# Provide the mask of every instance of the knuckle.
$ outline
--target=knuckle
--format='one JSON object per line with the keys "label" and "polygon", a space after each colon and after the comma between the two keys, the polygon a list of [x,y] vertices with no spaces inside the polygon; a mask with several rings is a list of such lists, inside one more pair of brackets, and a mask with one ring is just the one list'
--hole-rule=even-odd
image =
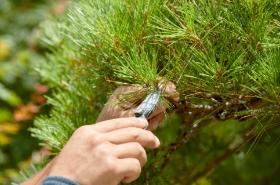
{"label": "knuckle", "polygon": [[97,133],[93,134],[88,137],[89,143],[93,146],[97,146],[103,143],[104,139],[102,135]]}
{"label": "knuckle", "polygon": [[124,87],[122,86],[119,87],[114,90],[114,93],[118,93],[123,91]]}
{"label": "knuckle", "polygon": [[107,157],[105,160],[105,165],[107,169],[108,172],[112,174],[116,174],[117,172],[117,164],[115,159],[111,157]]}
{"label": "knuckle", "polygon": [[89,128],[88,127],[90,126],[87,125],[83,125],[85,126],[82,126],[75,130],[74,134],[84,134],[88,132]]}
{"label": "knuckle", "polygon": [[92,128],[88,125],[87,125],[79,127],[74,133],[73,136],[80,140],[93,149],[95,149],[95,148],[105,142],[105,137],[101,134],[91,129]]}
{"label": "knuckle", "polygon": [[[108,149],[109,148],[103,145],[99,145],[95,150],[96,153],[97,151],[99,155],[107,158],[108,157],[109,159],[110,155],[110,150]],[[107,164],[107,161],[106,162]]]}
{"label": "knuckle", "polygon": [[135,146],[136,148],[136,152],[137,150],[140,154],[144,154],[145,153],[146,154],[145,150],[142,146],[142,145],[138,143],[137,142]]}
{"label": "knuckle", "polygon": [[143,148],[141,144],[137,143],[135,143],[134,148],[135,146],[134,150],[137,151],[138,155],[141,156],[146,156],[146,152],[144,148]]}
{"label": "knuckle", "polygon": [[138,175],[140,175],[141,171],[141,165],[139,161],[138,160],[134,160],[133,164],[134,162],[134,172]]}
{"label": "knuckle", "polygon": [[147,160],[147,156],[146,151],[142,146],[142,145],[138,143],[134,143],[133,148],[134,152],[135,151],[137,156],[135,156],[138,161],[139,162],[141,167],[142,167],[146,164]]}
{"label": "knuckle", "polygon": [[140,152],[141,152],[143,148],[141,144],[136,142],[134,144],[135,149],[134,147],[134,149],[135,151]]}
{"label": "knuckle", "polygon": [[139,138],[140,134],[140,130],[136,128],[129,128],[129,132],[131,136],[134,140],[137,140]]}
{"label": "knuckle", "polygon": [[176,90],[176,87],[174,83],[170,81],[168,83],[169,88]]}

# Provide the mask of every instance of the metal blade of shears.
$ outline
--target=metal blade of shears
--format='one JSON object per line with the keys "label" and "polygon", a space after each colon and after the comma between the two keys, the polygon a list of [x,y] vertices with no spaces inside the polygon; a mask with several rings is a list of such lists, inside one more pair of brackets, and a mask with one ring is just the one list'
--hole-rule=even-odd
{"label": "metal blade of shears", "polygon": [[[162,90],[160,89],[156,90],[155,90],[150,93],[138,107],[135,111],[134,114],[135,117],[143,118],[148,119],[148,118],[156,108],[158,103],[159,103],[161,92],[162,94]],[[149,125],[148,125],[143,129],[147,130]]]}

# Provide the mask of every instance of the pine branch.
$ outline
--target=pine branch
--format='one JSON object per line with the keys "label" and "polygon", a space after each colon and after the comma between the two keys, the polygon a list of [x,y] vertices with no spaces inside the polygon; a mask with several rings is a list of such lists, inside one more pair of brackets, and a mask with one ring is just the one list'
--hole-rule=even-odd
{"label": "pine branch", "polygon": [[[239,143],[233,147],[231,146],[232,144],[231,143],[227,146],[225,147],[226,149],[223,153],[215,157],[216,158],[207,163],[202,171],[194,175],[191,174],[194,172],[190,171],[190,172],[191,173],[186,176],[185,181],[186,181],[190,184],[191,184],[204,177],[206,177],[212,173],[218,165],[226,159],[230,157],[232,157],[232,155],[237,153],[241,151],[244,146],[245,143],[250,140],[254,136],[252,131],[251,130],[255,127],[256,123],[256,121],[253,121],[253,122],[249,128],[243,132],[243,138],[242,142]],[[197,165],[195,163],[192,168],[194,171]]]}
{"label": "pine branch", "polygon": [[166,167],[169,161],[171,154],[175,151],[180,147],[181,147],[187,143],[192,135],[200,129],[212,123],[213,122],[218,121],[214,118],[210,119],[203,120],[200,122],[193,124],[192,127],[187,133],[183,134],[183,138],[180,140],[176,142],[172,143],[168,146],[162,148],[161,150],[168,152],[164,155],[164,161],[160,167],[159,166],[159,170],[160,172],[164,170]]}

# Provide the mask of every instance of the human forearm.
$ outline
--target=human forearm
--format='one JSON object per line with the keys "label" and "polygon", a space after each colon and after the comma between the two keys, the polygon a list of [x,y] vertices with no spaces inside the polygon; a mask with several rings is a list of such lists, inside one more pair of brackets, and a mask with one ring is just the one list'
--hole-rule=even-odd
{"label": "human forearm", "polygon": [[53,161],[56,159],[54,159],[50,162],[40,171],[26,181],[21,184],[22,185],[40,185],[43,180],[47,177],[53,164]]}

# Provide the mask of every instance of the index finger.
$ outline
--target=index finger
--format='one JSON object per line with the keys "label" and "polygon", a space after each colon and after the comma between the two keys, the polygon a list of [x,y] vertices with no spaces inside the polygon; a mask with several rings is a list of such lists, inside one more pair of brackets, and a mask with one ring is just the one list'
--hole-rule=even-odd
{"label": "index finger", "polygon": [[119,118],[103,121],[96,124],[94,124],[94,126],[95,130],[102,133],[109,132],[115,130],[129,127],[144,128],[148,125],[148,121],[146,119],[140,118],[131,117],[127,118]]}

